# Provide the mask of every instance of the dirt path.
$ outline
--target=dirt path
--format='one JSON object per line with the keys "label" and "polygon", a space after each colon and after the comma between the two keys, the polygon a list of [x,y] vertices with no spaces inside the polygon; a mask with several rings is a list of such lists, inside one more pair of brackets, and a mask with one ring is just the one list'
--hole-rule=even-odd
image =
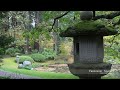
{"label": "dirt path", "polygon": [[33,77],[28,75],[20,74],[18,74],[6,71],[0,70],[0,76],[7,77],[9,77],[11,79],[42,79],[38,77]]}
{"label": "dirt path", "polygon": [[54,65],[50,65],[47,67],[38,67],[34,69],[38,71],[52,72],[56,72],[57,74],[57,72],[62,73],[70,73],[69,69],[67,64],[52,64]]}

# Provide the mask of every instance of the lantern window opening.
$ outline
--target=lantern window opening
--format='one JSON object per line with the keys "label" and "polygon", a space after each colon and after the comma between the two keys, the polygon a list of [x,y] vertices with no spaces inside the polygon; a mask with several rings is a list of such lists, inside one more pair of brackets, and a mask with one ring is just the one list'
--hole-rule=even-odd
{"label": "lantern window opening", "polygon": [[76,43],[76,54],[79,55],[79,43]]}

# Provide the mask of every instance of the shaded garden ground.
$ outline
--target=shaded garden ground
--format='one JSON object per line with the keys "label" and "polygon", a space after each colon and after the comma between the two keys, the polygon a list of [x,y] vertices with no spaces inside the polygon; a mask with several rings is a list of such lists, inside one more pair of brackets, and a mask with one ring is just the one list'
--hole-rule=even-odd
{"label": "shaded garden ground", "polygon": [[64,73],[70,73],[69,69],[67,65],[68,64],[52,64],[54,65],[50,65],[47,67],[41,67],[35,68],[35,70],[40,71],[52,72],[56,72],[57,74],[57,72]]}

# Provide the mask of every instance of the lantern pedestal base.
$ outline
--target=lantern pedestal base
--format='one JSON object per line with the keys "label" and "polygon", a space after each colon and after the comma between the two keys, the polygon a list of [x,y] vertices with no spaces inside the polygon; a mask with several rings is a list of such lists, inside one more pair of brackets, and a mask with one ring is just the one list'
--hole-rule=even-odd
{"label": "lantern pedestal base", "polygon": [[68,64],[69,69],[72,74],[79,77],[81,79],[101,79],[101,77],[109,73],[109,72],[111,68],[112,64],[108,63],[104,63],[90,64],[76,63],[72,63],[74,64]]}

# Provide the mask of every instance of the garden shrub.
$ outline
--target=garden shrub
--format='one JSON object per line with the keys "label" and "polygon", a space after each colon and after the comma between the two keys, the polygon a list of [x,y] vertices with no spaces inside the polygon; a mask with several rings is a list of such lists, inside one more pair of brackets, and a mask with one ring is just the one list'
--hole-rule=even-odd
{"label": "garden shrub", "polygon": [[31,70],[33,68],[30,66],[25,66],[24,69]]}
{"label": "garden shrub", "polygon": [[60,51],[62,55],[70,55],[72,50],[72,42],[64,42],[60,44]]}
{"label": "garden shrub", "polygon": [[2,48],[0,48],[0,55],[4,55],[4,49]]}
{"label": "garden shrub", "polygon": [[3,62],[3,59],[0,58],[0,63]]}
{"label": "garden shrub", "polygon": [[51,49],[46,49],[46,47],[42,53],[46,58],[47,59],[54,59],[56,56],[56,52]]}
{"label": "garden shrub", "polygon": [[7,54],[13,57],[15,56],[17,55],[15,54],[20,52],[20,50],[16,48],[9,48],[6,50],[6,54]]}
{"label": "garden shrub", "polygon": [[6,49],[7,46],[11,44],[11,42],[14,42],[15,41],[14,37],[6,35],[7,34],[0,34],[0,47]]}
{"label": "garden shrub", "polygon": [[35,61],[29,56],[19,56],[19,63],[23,63],[25,61],[29,61],[33,63]]}
{"label": "garden shrub", "polygon": [[36,54],[32,54],[31,57],[31,59],[32,57],[34,61],[37,62],[44,62],[46,58],[44,55],[37,53]]}
{"label": "garden shrub", "polygon": [[0,54],[0,58],[3,58],[2,54],[1,56]]}
{"label": "garden shrub", "polygon": [[38,50],[36,49],[31,51],[33,52],[31,53],[38,53]]}

